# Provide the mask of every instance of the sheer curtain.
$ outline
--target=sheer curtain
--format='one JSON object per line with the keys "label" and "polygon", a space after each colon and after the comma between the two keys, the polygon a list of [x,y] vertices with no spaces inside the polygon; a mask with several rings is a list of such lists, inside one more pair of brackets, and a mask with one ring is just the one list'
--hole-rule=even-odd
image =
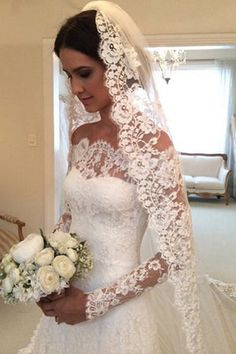
{"label": "sheer curtain", "polygon": [[236,130],[236,117],[235,119],[236,111],[236,63],[235,59],[230,61],[220,61],[217,63],[221,74],[222,92],[222,96],[225,92],[229,92],[227,99],[225,96],[225,104],[227,112],[228,121],[227,122],[227,130],[228,134],[225,147],[228,158],[228,163],[230,170],[231,168],[232,174],[230,179],[230,183],[231,195],[236,196]]}
{"label": "sheer curtain", "polygon": [[229,185],[230,190],[230,194],[234,197],[236,197],[236,153],[235,149],[236,143],[236,133],[234,130],[234,118],[236,111],[236,98],[235,96],[236,92],[235,88],[236,82],[236,60],[222,60],[216,62],[217,68],[219,72],[220,78],[220,87],[222,100],[222,104],[224,108],[225,112],[226,122],[227,123],[226,130],[225,151],[228,157],[228,166],[232,172]]}
{"label": "sheer curtain", "polygon": [[231,121],[231,145],[230,147],[232,152],[231,157],[231,167],[230,165],[232,172],[232,194],[236,199],[236,115],[233,115]]}
{"label": "sheer curtain", "polygon": [[218,64],[214,61],[198,61],[184,65],[177,70],[174,74],[168,85],[160,82],[160,94],[162,102],[167,118],[174,143],[178,151],[212,153],[221,153],[226,152],[227,129],[228,129],[227,97],[229,97],[229,74],[225,79],[224,89],[222,91],[222,79],[221,70]]}

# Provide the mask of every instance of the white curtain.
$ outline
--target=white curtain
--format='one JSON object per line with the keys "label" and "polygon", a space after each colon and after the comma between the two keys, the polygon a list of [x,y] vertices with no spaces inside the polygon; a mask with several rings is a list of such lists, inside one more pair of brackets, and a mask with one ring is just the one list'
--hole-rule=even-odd
{"label": "white curtain", "polygon": [[159,80],[160,94],[162,102],[167,118],[174,143],[178,151],[191,152],[214,153],[222,153],[226,152],[226,146],[228,123],[228,112],[227,114],[228,104],[227,99],[229,95],[229,76],[225,75],[224,88],[222,91],[222,76],[221,69],[215,61],[197,61],[181,66],[173,75],[168,85],[163,80]]}
{"label": "white curtain", "polygon": [[[236,91],[235,87],[236,83],[236,61],[235,60],[227,61],[218,61],[217,64],[220,72],[222,95],[224,98],[224,105],[226,110],[227,122],[227,137],[225,145],[225,150],[228,156],[228,167],[231,169],[232,173],[230,180],[230,194],[235,197],[236,197],[236,144],[235,119],[234,117],[236,113]],[[224,94],[228,91],[228,95]]]}
{"label": "white curtain", "polygon": [[236,116],[234,115],[233,114],[231,121],[231,132],[232,150],[232,156],[233,156],[231,160],[232,178],[232,194],[235,198],[236,196]]}

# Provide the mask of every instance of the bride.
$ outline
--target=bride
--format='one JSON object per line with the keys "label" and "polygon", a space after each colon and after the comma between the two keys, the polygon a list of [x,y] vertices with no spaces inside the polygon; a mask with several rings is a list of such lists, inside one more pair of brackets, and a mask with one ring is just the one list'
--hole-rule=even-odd
{"label": "bride", "polygon": [[[38,303],[44,314],[29,345],[18,353],[49,354],[135,354],[233,353],[233,342],[225,333],[229,322],[222,324],[209,286],[204,281],[200,281],[206,303],[200,304],[191,233],[191,216],[181,175],[178,157],[172,144],[158,97],[153,75],[155,66],[145,49],[146,45],[137,27],[127,14],[115,4],[105,1],[94,1],[86,5],[82,12],[68,19],[58,32],[55,42],[55,51],[69,80],[71,93],[69,111],[70,135],[69,170],[64,184],[65,200],[65,211],[58,226],[65,231],[75,232],[87,241],[93,256],[94,267],[86,279],[77,279],[62,295],[55,295]],[[147,229],[156,251],[148,258],[141,261],[140,256],[141,243]]]}

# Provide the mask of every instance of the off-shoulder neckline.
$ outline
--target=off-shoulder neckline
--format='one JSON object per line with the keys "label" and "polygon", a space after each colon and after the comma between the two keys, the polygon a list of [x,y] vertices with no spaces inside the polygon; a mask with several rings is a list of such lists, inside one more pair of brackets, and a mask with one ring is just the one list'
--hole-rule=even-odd
{"label": "off-shoulder neckline", "polygon": [[88,145],[85,147],[90,148],[95,147],[95,146],[100,144],[101,145],[106,146],[111,149],[115,152],[115,151],[119,151],[121,150],[120,147],[116,148],[114,148],[110,142],[105,139],[98,139],[95,141],[94,142],[90,142],[88,137],[84,137],[75,144],[71,144],[73,149],[74,148],[78,147],[82,144],[85,143]]}

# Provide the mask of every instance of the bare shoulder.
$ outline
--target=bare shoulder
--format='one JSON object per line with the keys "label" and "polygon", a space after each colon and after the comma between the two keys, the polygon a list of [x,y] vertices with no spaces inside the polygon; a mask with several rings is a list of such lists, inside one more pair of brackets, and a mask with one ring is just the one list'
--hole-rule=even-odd
{"label": "bare shoulder", "polygon": [[159,151],[162,151],[167,149],[173,145],[172,141],[168,133],[163,130],[159,130],[159,128],[155,134],[148,134],[144,137],[144,141],[148,142],[151,138],[152,140],[154,139],[155,143],[154,143],[153,147]]}
{"label": "bare shoulder", "polygon": [[158,136],[157,149],[161,151],[167,149],[171,146],[173,145],[172,141],[168,133],[162,130],[161,130],[158,132]]}
{"label": "bare shoulder", "polygon": [[71,141],[72,145],[75,145],[79,143],[82,139],[86,138],[90,138],[90,137],[92,133],[91,129],[90,124],[84,124],[76,129],[73,133],[71,137]]}

